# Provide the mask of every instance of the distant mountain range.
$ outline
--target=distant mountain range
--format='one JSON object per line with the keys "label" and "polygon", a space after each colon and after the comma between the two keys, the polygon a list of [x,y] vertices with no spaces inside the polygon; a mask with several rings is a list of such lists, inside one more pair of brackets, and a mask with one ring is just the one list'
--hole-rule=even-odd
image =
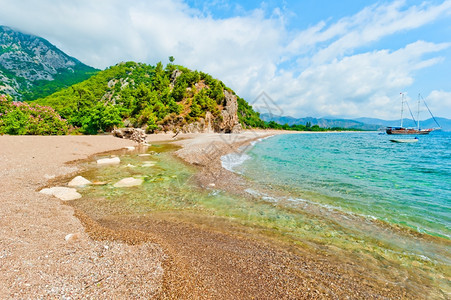
{"label": "distant mountain range", "polygon": [[44,39],[39,37],[19,32],[5,26],[0,26],[0,93],[9,94],[17,100],[32,100],[49,95],[56,91],[87,79],[98,71],[94,68],[87,66],[76,59],[69,56]]}
{"label": "distant mountain range", "polygon": [[[280,124],[297,125],[306,125],[308,121],[312,126],[315,125],[326,128],[339,127],[363,130],[379,130],[389,126],[400,126],[400,120],[385,120],[373,118],[342,119],[324,118],[314,118],[310,117],[302,118],[296,118],[288,116],[276,116],[265,113],[260,115],[261,119],[267,122],[272,121]],[[436,117],[436,119],[444,131],[451,131],[451,120],[449,119]],[[420,127],[425,128],[434,128],[438,127],[434,120],[431,118],[420,122]],[[415,127],[416,123],[410,119],[403,119],[403,126],[410,127]]]}

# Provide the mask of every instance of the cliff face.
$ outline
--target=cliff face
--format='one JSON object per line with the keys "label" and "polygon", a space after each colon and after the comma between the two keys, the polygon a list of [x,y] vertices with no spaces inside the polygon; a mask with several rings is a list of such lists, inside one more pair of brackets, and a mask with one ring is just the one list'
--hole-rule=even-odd
{"label": "cliff face", "polygon": [[[47,89],[47,95],[63,87],[72,85],[89,77],[96,70],[67,55],[46,40],[32,35],[25,34],[4,26],[0,26],[0,93],[9,94],[20,100],[29,100],[42,95],[42,91]],[[40,92],[36,91],[39,87]],[[54,86],[53,90],[50,86]]]}

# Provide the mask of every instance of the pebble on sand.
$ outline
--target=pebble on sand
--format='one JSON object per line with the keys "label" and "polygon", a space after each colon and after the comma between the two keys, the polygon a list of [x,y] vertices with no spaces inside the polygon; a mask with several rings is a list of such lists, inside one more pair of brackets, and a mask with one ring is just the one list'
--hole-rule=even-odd
{"label": "pebble on sand", "polygon": [[128,177],[121,180],[113,185],[115,187],[127,187],[138,186],[142,184],[143,183],[143,179],[137,179],[132,177]]}
{"label": "pebble on sand", "polygon": [[101,165],[110,164],[119,164],[120,162],[120,158],[118,157],[113,157],[111,158],[107,158],[99,159],[97,160],[97,164]]}
{"label": "pebble on sand", "polygon": [[68,186],[75,187],[79,187],[83,186],[90,185],[92,182],[81,176],[77,176],[71,180],[68,184]]}
{"label": "pebble on sand", "polygon": [[45,188],[40,191],[40,193],[50,195],[52,195],[64,201],[67,201],[81,198],[83,196],[77,192],[75,188],[61,187],[53,187],[51,188]]}
{"label": "pebble on sand", "polygon": [[71,234],[67,234],[65,237],[66,242],[73,242],[79,239],[80,239],[80,234],[78,233],[70,233]]}

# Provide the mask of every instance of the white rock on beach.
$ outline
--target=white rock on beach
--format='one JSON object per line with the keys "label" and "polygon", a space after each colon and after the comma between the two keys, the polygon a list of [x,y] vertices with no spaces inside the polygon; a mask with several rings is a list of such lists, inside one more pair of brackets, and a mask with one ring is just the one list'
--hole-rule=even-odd
{"label": "white rock on beach", "polygon": [[128,177],[121,180],[113,185],[115,187],[127,187],[138,186],[142,184],[143,183],[143,179],[137,179],[132,177]]}
{"label": "white rock on beach", "polygon": [[129,146],[124,148],[128,149],[127,150],[131,151],[135,150],[135,147],[133,146]]}
{"label": "white rock on beach", "polygon": [[145,153],[141,154],[138,154],[139,157],[144,157],[151,156],[151,154]]}
{"label": "white rock on beach", "polygon": [[77,176],[71,180],[68,184],[68,186],[74,187],[78,187],[83,186],[90,185],[92,182],[81,176]]}
{"label": "white rock on beach", "polygon": [[120,158],[118,157],[113,157],[111,158],[107,158],[99,159],[97,160],[97,164],[101,165],[110,164],[119,164],[120,162]]}
{"label": "white rock on beach", "polygon": [[51,188],[45,188],[40,191],[40,193],[48,195],[52,195],[64,201],[67,201],[81,198],[83,196],[77,192],[75,188],[59,187],[53,187]]}

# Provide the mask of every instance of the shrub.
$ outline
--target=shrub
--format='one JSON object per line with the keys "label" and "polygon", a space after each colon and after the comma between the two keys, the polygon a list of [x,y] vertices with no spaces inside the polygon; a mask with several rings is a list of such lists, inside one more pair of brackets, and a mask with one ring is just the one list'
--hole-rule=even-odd
{"label": "shrub", "polygon": [[61,118],[61,117],[53,108],[34,104],[30,104],[23,102],[15,102],[9,97],[0,94],[0,134],[23,135],[63,135],[68,133],[68,125],[66,120]]}

